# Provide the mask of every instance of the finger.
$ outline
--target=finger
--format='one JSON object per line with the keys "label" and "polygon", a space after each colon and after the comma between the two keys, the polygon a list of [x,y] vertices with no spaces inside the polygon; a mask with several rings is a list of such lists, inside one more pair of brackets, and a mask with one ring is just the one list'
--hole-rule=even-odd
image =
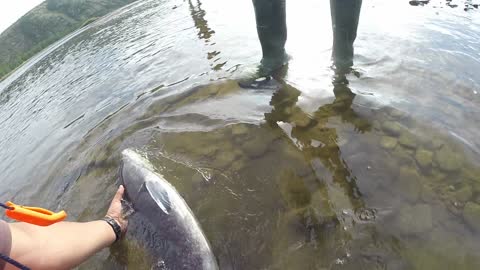
{"label": "finger", "polygon": [[120,201],[122,198],[124,193],[124,189],[123,185],[120,185],[113,199],[113,201]]}

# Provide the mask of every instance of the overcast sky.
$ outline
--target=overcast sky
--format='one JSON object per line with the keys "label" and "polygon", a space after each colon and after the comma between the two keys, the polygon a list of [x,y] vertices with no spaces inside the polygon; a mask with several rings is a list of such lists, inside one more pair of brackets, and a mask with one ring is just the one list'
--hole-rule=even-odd
{"label": "overcast sky", "polygon": [[45,0],[0,0],[0,33],[6,29],[22,16],[40,3]]}

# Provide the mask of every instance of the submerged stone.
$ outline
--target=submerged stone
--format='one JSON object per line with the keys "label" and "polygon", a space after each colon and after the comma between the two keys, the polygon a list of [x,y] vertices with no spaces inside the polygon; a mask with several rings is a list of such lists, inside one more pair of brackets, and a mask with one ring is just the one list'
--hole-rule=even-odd
{"label": "submerged stone", "polygon": [[221,151],[216,157],[214,164],[215,165],[219,168],[224,168],[231,164],[235,159],[236,156],[234,152],[232,151]]}
{"label": "submerged stone", "polygon": [[413,149],[417,147],[417,142],[415,137],[412,133],[408,132],[403,132],[400,137],[399,139],[399,143],[404,147]]}
{"label": "submerged stone", "polygon": [[232,130],[232,134],[236,136],[246,134],[248,131],[248,127],[244,124],[235,124],[237,125],[233,125]]}
{"label": "submerged stone", "polygon": [[473,168],[469,167],[471,168],[466,168],[462,169],[462,175],[464,178],[469,180],[473,182],[473,183],[480,184],[480,169],[476,168]]}
{"label": "submerged stone", "polygon": [[264,137],[252,137],[244,143],[241,147],[242,149],[245,153],[247,155],[251,158],[257,158],[263,155],[267,150],[271,141],[268,140]]}
{"label": "submerged stone", "polygon": [[425,202],[431,202],[437,199],[437,195],[438,196],[432,187],[428,186],[427,187],[423,187],[422,190],[421,195],[421,199]]}
{"label": "submerged stone", "polygon": [[400,169],[399,175],[397,179],[397,185],[402,196],[408,200],[412,202],[416,202],[419,198],[422,191],[422,186],[420,182],[420,177],[418,173],[414,168],[406,167],[405,166]]}
{"label": "submerged stone", "polygon": [[283,217],[283,221],[287,225],[291,227],[296,227],[304,231],[311,229],[319,230],[324,226],[332,226],[337,225],[338,221],[334,213],[331,215],[319,215],[317,211],[315,211],[313,207],[307,206],[308,207],[299,208],[288,211]]}
{"label": "submerged stone", "polygon": [[371,126],[370,122],[366,119],[361,118],[357,118],[351,122],[353,123],[353,124],[356,128],[357,129],[362,132],[368,131],[371,127]]}
{"label": "submerged stone", "polygon": [[432,214],[431,207],[427,204],[419,204],[412,206],[406,206],[401,208],[398,215],[396,224],[401,234],[410,234],[423,233],[428,231],[432,229],[433,225],[432,218]]}
{"label": "submerged stone", "polygon": [[463,216],[468,225],[472,228],[477,231],[480,231],[480,204],[471,202],[468,202],[465,206],[463,212]]}
{"label": "submerged stone", "polygon": [[473,193],[472,188],[468,185],[466,184],[455,192],[455,199],[460,202],[464,203],[470,200],[473,195]]}
{"label": "submerged stone", "polygon": [[432,180],[438,182],[442,183],[441,182],[445,181],[445,180],[447,176],[445,173],[437,169],[433,170],[431,174],[432,176]]}
{"label": "submerged stone", "polygon": [[410,155],[405,150],[405,148],[401,147],[397,147],[393,150],[393,154],[395,158],[399,161],[399,163],[407,165],[413,165],[414,163],[414,161]]}
{"label": "submerged stone", "polygon": [[299,208],[307,206],[311,201],[311,194],[310,192],[301,178],[297,176],[294,172],[290,171],[285,171],[282,176],[280,180],[281,192],[284,199],[288,206],[294,208]]}
{"label": "submerged stone", "polygon": [[208,156],[214,156],[219,149],[220,151],[220,149],[218,145],[208,145],[210,146],[200,147],[199,148],[199,152],[201,155]]}
{"label": "submerged stone", "polygon": [[328,196],[326,192],[322,192],[322,190],[317,190],[317,191],[313,193],[311,201],[311,207],[319,219],[329,220],[333,220],[336,219],[336,214],[331,207],[328,201]]}
{"label": "submerged stone", "polygon": [[445,143],[441,140],[437,138],[435,138],[431,140],[427,140],[425,144],[425,147],[430,150],[436,150],[443,146],[444,144]]}
{"label": "submerged stone", "polygon": [[464,160],[463,156],[460,155],[460,154],[453,151],[448,147],[443,146],[440,150],[439,150],[435,152],[435,158],[434,156],[435,161],[442,170],[450,172],[457,171],[462,167]]}
{"label": "submerged stone", "polygon": [[295,110],[295,111],[291,117],[289,118],[289,122],[293,124],[297,127],[299,127],[303,128],[308,126],[311,122],[312,121],[310,117],[305,113],[302,110],[298,109],[299,110]]}
{"label": "submerged stone", "polygon": [[239,160],[239,159],[235,161],[231,164],[231,169],[234,171],[238,171],[242,170],[245,166],[245,162],[243,160]]}
{"label": "submerged stone", "polygon": [[383,148],[390,150],[395,148],[398,142],[398,141],[395,137],[387,136],[382,136],[380,143]]}
{"label": "submerged stone", "polygon": [[389,107],[387,111],[390,116],[394,118],[402,118],[406,116],[405,112],[402,111],[392,107],[390,109]]}
{"label": "submerged stone", "polygon": [[390,121],[386,121],[382,123],[382,128],[384,132],[390,135],[397,137],[401,134],[403,127],[397,122]]}
{"label": "submerged stone", "polygon": [[423,149],[419,149],[416,151],[415,158],[416,160],[419,165],[424,168],[428,168],[431,167],[433,158],[433,152]]}

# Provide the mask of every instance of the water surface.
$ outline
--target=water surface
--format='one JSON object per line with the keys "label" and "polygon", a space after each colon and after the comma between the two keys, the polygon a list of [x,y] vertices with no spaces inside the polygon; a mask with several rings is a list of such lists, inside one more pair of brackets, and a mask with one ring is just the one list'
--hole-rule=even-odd
{"label": "water surface", "polygon": [[[70,220],[85,221],[102,217],[116,188],[121,149],[133,148],[144,154],[179,191],[192,208],[207,236],[222,269],[478,269],[480,265],[480,196],[479,85],[480,12],[476,9],[452,8],[440,1],[414,7],[406,1],[364,1],[355,48],[355,73],[347,76],[348,84],[334,84],[330,61],[332,38],[328,1],[289,1],[287,5],[288,36],[287,51],[291,59],[278,89],[242,89],[236,81],[255,69],[261,56],[251,1],[149,1],[136,2],[89,25],[50,47],[0,83],[0,199],[39,205],[55,210],[66,209]],[[151,252],[156,243],[149,241],[149,231],[136,223],[134,214],[127,240],[94,256],[81,269],[149,269],[161,259]]]}

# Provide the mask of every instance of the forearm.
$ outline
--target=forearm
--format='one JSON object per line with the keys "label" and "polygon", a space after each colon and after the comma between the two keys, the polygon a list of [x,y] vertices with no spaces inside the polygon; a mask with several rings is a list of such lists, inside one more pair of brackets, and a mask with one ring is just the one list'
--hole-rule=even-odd
{"label": "forearm", "polygon": [[16,223],[10,224],[12,235],[12,246],[11,257],[33,269],[70,269],[78,265],[100,250],[112,244],[115,240],[115,234],[109,224],[102,220],[83,223],[61,222],[47,227],[43,227],[22,223]]}

